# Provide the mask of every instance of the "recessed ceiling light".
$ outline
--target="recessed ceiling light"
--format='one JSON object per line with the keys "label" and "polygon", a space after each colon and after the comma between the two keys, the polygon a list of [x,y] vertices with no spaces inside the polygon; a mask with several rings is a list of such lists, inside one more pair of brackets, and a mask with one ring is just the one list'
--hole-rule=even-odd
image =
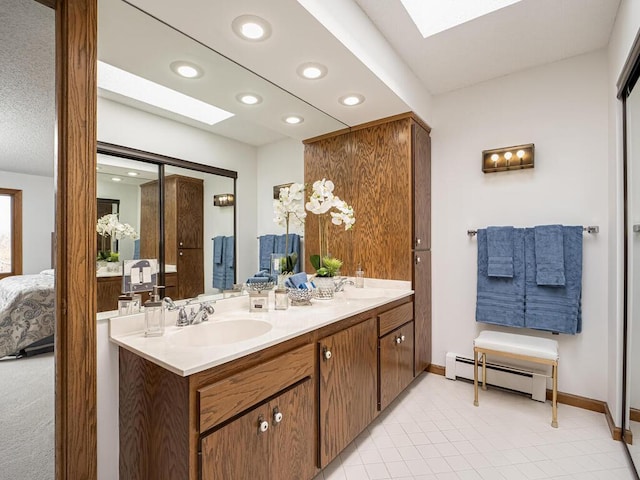
{"label": "recessed ceiling light", "polygon": [[324,77],[328,71],[327,67],[321,64],[312,62],[308,62],[300,65],[297,69],[297,74],[307,79],[318,79]]}
{"label": "recessed ceiling light", "polygon": [[359,94],[351,94],[341,97],[339,100],[340,103],[346,106],[353,106],[358,105],[364,102],[365,98],[363,95]]}
{"label": "recessed ceiling light", "polygon": [[112,177],[111,180],[115,182],[121,182],[122,180],[121,178],[117,177]]}
{"label": "recessed ceiling light", "polygon": [[130,171],[126,173],[128,174],[127,175],[134,177],[139,175],[139,173],[138,172]]}
{"label": "recessed ceiling light", "polygon": [[176,61],[169,64],[172,71],[182,77],[191,79],[195,78],[199,78],[203,76],[203,70],[198,66],[192,63],[184,61]]}
{"label": "recessed ceiling light", "polygon": [[250,93],[241,93],[236,96],[237,100],[242,103],[248,105],[253,105],[258,104],[262,102],[262,97],[256,94]]}
{"label": "recessed ceiling light", "polygon": [[268,38],[271,34],[271,25],[264,19],[254,15],[241,15],[233,20],[232,25],[232,29],[240,38],[251,41],[262,41]]}
{"label": "recessed ceiling light", "polygon": [[283,121],[288,124],[293,125],[299,124],[303,122],[305,120],[301,117],[296,115],[290,115],[283,118]]}
{"label": "recessed ceiling light", "polygon": [[98,87],[105,90],[190,118],[209,125],[216,124],[233,116],[233,114],[197,99],[148,80],[103,62],[98,61]]}

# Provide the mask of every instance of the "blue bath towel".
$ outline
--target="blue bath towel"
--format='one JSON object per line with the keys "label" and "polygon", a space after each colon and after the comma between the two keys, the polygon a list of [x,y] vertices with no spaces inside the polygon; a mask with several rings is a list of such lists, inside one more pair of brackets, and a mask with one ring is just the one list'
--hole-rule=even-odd
{"label": "blue bath towel", "polygon": [[226,283],[225,284],[226,276],[226,270],[223,259],[224,236],[217,236],[213,238],[213,274],[212,285],[213,287],[221,290],[225,289]]}
{"label": "blue bath towel", "polygon": [[225,276],[224,289],[231,289],[235,281],[235,240],[234,236],[228,236],[224,238],[223,258],[223,262],[225,270]]}
{"label": "blue bath towel", "polygon": [[213,260],[214,264],[219,264],[223,263],[223,250],[224,236],[217,236],[213,238]]}
{"label": "blue bath towel", "polygon": [[488,262],[487,274],[491,277],[503,277],[512,278],[514,269],[513,266],[513,227],[488,227],[486,232],[487,236]]}
{"label": "blue bath towel", "polygon": [[559,225],[534,226],[535,240],[536,281],[538,285],[565,286],[565,274],[563,236],[563,227]]}
{"label": "blue bath towel", "polygon": [[476,322],[518,327],[524,327],[525,323],[525,269],[524,246],[524,229],[514,229],[512,233],[513,241],[513,277],[488,277],[488,263],[487,230],[481,229],[477,231],[478,245],[478,264],[476,318]]}
{"label": "blue bath towel", "polygon": [[271,267],[270,263],[271,259],[271,254],[275,253],[274,246],[276,236],[271,234],[267,235],[263,235],[259,237],[259,270],[265,270],[270,271]]}
{"label": "blue bath towel", "polygon": [[535,233],[533,227],[525,230],[526,292],[525,327],[553,332],[573,334],[580,333],[582,328],[581,305],[582,271],[582,244],[583,238],[582,227],[578,226],[562,226],[565,281],[565,286],[538,285],[537,280],[536,262]]}

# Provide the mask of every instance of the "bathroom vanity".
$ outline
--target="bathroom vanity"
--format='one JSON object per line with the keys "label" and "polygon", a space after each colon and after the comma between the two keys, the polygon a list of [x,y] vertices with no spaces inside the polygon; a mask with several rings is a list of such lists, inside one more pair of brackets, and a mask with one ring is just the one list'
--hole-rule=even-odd
{"label": "bathroom vanity", "polygon": [[287,310],[249,313],[249,301],[247,296],[226,299],[216,304],[216,311],[206,323],[179,328],[170,323],[163,337],[145,338],[142,333],[143,316],[139,315],[111,319],[111,341],[119,345],[120,419],[120,478],[194,479],[311,479],[343,450],[414,378],[413,292],[408,282],[379,280],[375,287],[361,289],[347,288],[332,300],[314,300],[311,306],[291,307]]}

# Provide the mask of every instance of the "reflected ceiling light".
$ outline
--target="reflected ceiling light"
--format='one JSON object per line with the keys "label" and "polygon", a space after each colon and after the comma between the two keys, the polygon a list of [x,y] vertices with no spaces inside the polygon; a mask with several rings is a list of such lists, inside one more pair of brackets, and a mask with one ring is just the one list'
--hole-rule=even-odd
{"label": "reflected ceiling light", "polygon": [[111,180],[115,182],[121,182],[122,180],[121,178],[117,177],[112,177]]}
{"label": "reflected ceiling light", "polygon": [[283,118],[283,121],[288,124],[293,125],[299,124],[303,122],[305,120],[300,116],[294,115],[290,115]]}
{"label": "reflected ceiling light", "polygon": [[173,72],[184,78],[190,78],[188,79],[198,78],[202,77],[204,72],[200,67],[192,63],[184,61],[175,61],[170,64],[170,67]]}
{"label": "reflected ceiling light", "polygon": [[299,66],[296,71],[302,77],[308,79],[318,79],[324,77],[328,71],[327,67],[321,64],[313,62],[307,62],[309,63],[304,63]]}
{"label": "reflected ceiling light", "polygon": [[241,93],[236,96],[237,100],[242,103],[248,105],[253,105],[258,104],[262,102],[262,97],[256,94],[250,93]]}
{"label": "reflected ceiling light", "polygon": [[346,106],[353,106],[358,105],[364,102],[365,98],[363,95],[359,94],[351,94],[341,97],[339,100],[340,103]]}
{"label": "reflected ceiling light", "polygon": [[128,174],[127,175],[134,177],[139,175],[139,173],[138,172],[130,171],[126,173]]}
{"label": "reflected ceiling light", "polygon": [[98,87],[102,89],[187,117],[209,125],[213,125],[234,116],[231,113],[209,104],[120,69],[106,63],[98,61]]}
{"label": "reflected ceiling light", "polygon": [[232,23],[232,29],[240,38],[251,41],[262,41],[267,39],[271,34],[271,25],[264,19],[254,15],[242,15],[235,18]]}

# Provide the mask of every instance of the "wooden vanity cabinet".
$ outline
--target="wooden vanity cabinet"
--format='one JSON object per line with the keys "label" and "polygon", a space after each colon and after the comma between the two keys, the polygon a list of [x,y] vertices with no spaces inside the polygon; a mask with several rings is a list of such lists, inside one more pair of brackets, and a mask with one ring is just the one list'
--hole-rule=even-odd
{"label": "wooden vanity cabinet", "polygon": [[320,467],[325,467],[332,460],[371,423],[377,414],[377,348],[376,319],[374,317],[318,341],[319,369],[319,413]]}
{"label": "wooden vanity cabinet", "polygon": [[201,480],[239,479],[265,480],[278,479],[311,479],[315,473],[315,413],[313,397],[314,391],[312,380],[308,378],[299,384],[293,387],[271,400],[260,405],[204,437],[201,442]]}

